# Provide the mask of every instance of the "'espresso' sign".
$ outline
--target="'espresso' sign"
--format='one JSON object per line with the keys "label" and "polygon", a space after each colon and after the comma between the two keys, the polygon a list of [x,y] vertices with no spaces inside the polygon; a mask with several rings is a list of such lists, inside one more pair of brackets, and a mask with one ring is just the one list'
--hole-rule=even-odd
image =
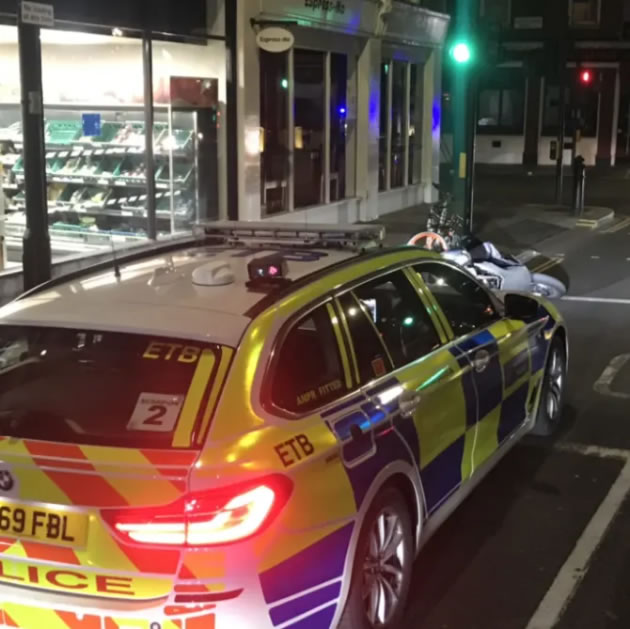
{"label": "'espresso' sign", "polygon": [[277,27],[269,27],[261,30],[257,35],[257,45],[263,50],[273,53],[280,53],[288,51],[293,47],[295,39],[293,34],[289,31],[285,29]]}

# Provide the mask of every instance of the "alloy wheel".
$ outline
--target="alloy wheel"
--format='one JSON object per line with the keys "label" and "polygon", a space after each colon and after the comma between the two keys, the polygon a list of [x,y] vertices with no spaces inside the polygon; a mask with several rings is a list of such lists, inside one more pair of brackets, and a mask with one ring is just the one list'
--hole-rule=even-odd
{"label": "alloy wheel", "polygon": [[546,407],[548,418],[552,421],[556,421],[560,415],[563,396],[563,392],[565,376],[564,371],[564,360],[559,349],[554,347],[550,359],[547,377],[548,381],[547,386]]}
{"label": "alloy wheel", "polygon": [[394,512],[384,509],[379,514],[369,535],[368,554],[364,562],[363,579],[363,598],[368,620],[374,628],[385,627],[397,611],[400,604],[404,578],[404,564],[409,560],[405,546],[403,527],[400,517]]}

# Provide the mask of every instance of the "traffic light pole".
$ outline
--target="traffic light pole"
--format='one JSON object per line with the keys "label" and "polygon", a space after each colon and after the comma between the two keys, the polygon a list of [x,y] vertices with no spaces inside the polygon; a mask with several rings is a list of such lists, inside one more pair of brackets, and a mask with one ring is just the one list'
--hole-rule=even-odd
{"label": "traffic light pole", "polygon": [[467,152],[468,157],[467,162],[466,183],[464,207],[464,228],[467,233],[472,232],[474,213],[474,193],[475,173],[476,151],[476,141],[478,117],[479,95],[479,78],[477,73],[471,73],[468,83],[468,110],[470,114],[468,125],[467,141],[468,145]]}
{"label": "traffic light pole", "polygon": [[469,120],[468,103],[469,99],[468,90],[469,79],[467,68],[462,71],[453,71],[453,80],[452,98],[453,106],[453,178],[452,183],[453,211],[463,218],[467,228],[468,215],[467,206],[468,191],[467,180],[470,169],[470,163],[468,135]]}

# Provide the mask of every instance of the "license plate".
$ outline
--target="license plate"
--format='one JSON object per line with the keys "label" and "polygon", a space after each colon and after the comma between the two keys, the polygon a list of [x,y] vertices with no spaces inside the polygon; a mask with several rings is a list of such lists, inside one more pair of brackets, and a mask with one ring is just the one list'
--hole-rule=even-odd
{"label": "license plate", "polygon": [[84,547],[87,541],[88,515],[74,512],[9,503],[0,500],[0,536],[19,538],[25,538],[51,544],[73,547]]}

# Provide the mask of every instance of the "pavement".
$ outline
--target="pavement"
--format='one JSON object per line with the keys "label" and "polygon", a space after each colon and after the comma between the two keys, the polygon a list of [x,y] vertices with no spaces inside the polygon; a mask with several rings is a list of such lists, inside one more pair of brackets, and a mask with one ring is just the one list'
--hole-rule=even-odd
{"label": "pavement", "polygon": [[[554,439],[528,438],[516,447],[450,518],[420,554],[414,574],[411,599],[404,625],[405,629],[627,629],[630,625],[630,410],[630,206],[630,180],[619,177],[614,221],[596,229],[567,229],[539,241],[540,256],[530,262],[530,267],[539,267],[568,283],[570,293],[556,304],[567,319],[571,343],[570,367],[564,425]],[[489,210],[488,202],[481,200],[482,212]],[[520,243],[523,234],[511,234]],[[533,197],[541,192],[532,185]],[[540,203],[530,197],[525,203]]]}
{"label": "pavement", "polygon": [[[614,221],[615,212],[612,208],[588,206],[579,217],[573,216],[569,208],[552,204],[532,204],[497,206],[482,205],[477,207],[473,220],[473,231],[481,238],[492,242],[503,251],[519,257],[523,262],[527,262],[538,255],[540,248],[548,241],[575,229],[599,229]],[[409,208],[383,216],[377,222],[386,226],[387,231],[386,244],[392,246],[407,242],[412,235],[424,230],[430,206],[422,205]]]}

